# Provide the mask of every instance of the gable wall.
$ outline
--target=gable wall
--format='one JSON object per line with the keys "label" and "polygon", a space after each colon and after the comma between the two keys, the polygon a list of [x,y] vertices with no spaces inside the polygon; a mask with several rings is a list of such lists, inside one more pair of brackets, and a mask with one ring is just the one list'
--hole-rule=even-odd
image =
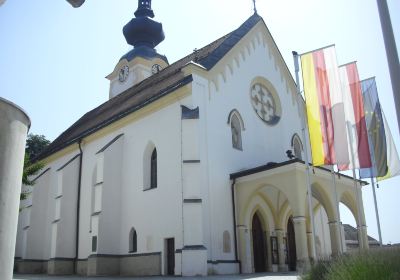
{"label": "gable wall", "polygon": [[[291,149],[291,140],[294,133],[301,135],[301,122],[298,108],[295,97],[295,85],[286,68],[281,62],[280,55],[263,23],[260,23],[251,31],[209,72],[208,94],[201,99],[205,106],[204,113],[201,117],[202,121],[206,123],[204,126],[206,137],[207,154],[203,155],[207,160],[208,167],[210,210],[209,218],[211,222],[208,235],[213,247],[209,252],[209,260],[215,261],[222,260],[234,260],[234,244],[230,253],[222,253],[223,231],[228,230],[233,241],[233,226],[231,192],[229,174],[271,162],[281,162],[287,160],[286,151]],[[266,125],[257,115],[253,109],[250,100],[250,88],[252,81],[257,77],[261,77],[271,82],[279,96],[282,108],[281,120],[274,126]],[[242,133],[242,139],[243,151],[232,148],[231,129],[228,123],[228,115],[234,108],[239,112],[244,122],[245,129]]]}

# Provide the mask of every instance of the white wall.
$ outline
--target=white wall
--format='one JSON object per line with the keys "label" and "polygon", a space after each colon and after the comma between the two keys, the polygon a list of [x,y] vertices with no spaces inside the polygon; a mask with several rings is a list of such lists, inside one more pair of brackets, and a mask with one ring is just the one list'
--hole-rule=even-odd
{"label": "white wall", "polygon": [[[209,197],[209,208],[211,212],[208,216],[211,222],[206,235],[212,239],[208,258],[212,260],[234,260],[234,249],[230,254],[222,253],[222,237],[225,230],[229,231],[233,241],[233,226],[231,192],[229,174],[265,164],[269,162],[280,162],[288,160],[285,152],[291,148],[291,138],[296,133],[301,136],[301,122],[298,108],[295,98],[294,82],[286,76],[285,67],[280,65],[280,61],[275,59],[279,55],[272,45],[270,40],[259,32],[260,42],[254,41],[254,48],[250,40],[245,39],[211,70],[213,74],[204,87],[210,89],[208,93],[193,92],[194,98],[200,105],[200,119],[203,125],[201,134],[206,136],[202,145],[204,147],[201,160],[207,162],[208,187],[211,191]],[[257,116],[251,104],[250,97],[250,88],[252,81],[257,77],[261,77],[269,81],[274,87],[278,94],[282,108],[281,120],[274,126],[268,126]],[[232,148],[231,129],[227,122],[229,113],[234,109],[238,110],[244,122],[245,129],[242,133],[242,139],[243,151]],[[204,83],[202,79],[195,76],[195,82]],[[264,47],[262,40],[267,42]],[[246,41],[250,47],[246,48]]]}
{"label": "white wall", "polygon": [[[182,248],[182,218],[181,155],[181,108],[179,103],[175,103],[90,143],[82,143],[83,155],[79,248],[79,258],[84,259],[91,255],[91,232],[90,219],[92,212],[92,196],[93,183],[97,181],[93,178],[99,155],[95,154],[116,136],[122,133],[125,134],[102,153],[103,166],[98,166],[97,174],[102,172],[103,192],[101,207],[108,210],[100,215],[99,235],[98,253],[107,254],[128,254],[129,246],[129,234],[131,227],[135,227],[138,237],[138,253],[164,252],[164,238],[175,238],[176,249]],[[59,255],[54,252],[51,257],[51,226],[57,212],[55,200],[56,187],[62,184],[63,202],[60,214],[62,220],[67,219],[63,215],[67,210],[70,217],[75,217],[76,201],[76,191],[79,157],[61,172],[56,171],[80,151],[77,150],[49,164],[45,169],[52,168],[36,182],[31,198],[33,206],[20,212],[20,230],[28,224],[27,246],[26,250],[18,249],[20,256],[25,250],[24,258],[46,260],[52,257],[74,257],[75,220],[69,219],[63,233],[72,237],[67,245],[73,249],[68,253]],[[148,144],[152,142],[157,149],[158,161],[158,188],[144,191],[143,180],[143,162],[144,152]],[[101,236],[108,236],[108,241],[116,242],[101,242]],[[59,246],[58,251],[66,251]]]}

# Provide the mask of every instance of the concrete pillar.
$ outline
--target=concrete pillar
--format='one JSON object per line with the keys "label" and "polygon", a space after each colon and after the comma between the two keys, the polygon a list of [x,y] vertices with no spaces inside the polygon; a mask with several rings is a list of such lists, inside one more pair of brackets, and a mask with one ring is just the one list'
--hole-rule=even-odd
{"label": "concrete pillar", "polygon": [[342,237],[342,245],[343,253],[346,253],[347,251],[347,247],[346,243],[345,236],[344,228],[342,222],[340,224],[341,235]]}
{"label": "concrete pillar", "polygon": [[340,232],[341,228],[340,224],[336,221],[332,221],[328,223],[329,227],[330,233],[331,246],[332,256],[337,256],[341,254],[342,253],[340,236]]}
{"label": "concrete pillar", "polygon": [[367,233],[367,229],[365,216],[363,200],[362,195],[362,190],[360,186],[357,186],[358,190],[356,193],[358,197],[359,204],[358,207],[360,212],[360,216],[359,214],[361,220],[359,224],[358,225],[358,230],[360,238],[359,239],[360,244],[359,244],[361,249],[369,250],[369,246]]}
{"label": "concrete pillar", "polygon": [[[310,257],[311,258],[312,258],[311,256],[313,255],[314,245],[312,241],[313,241],[313,233],[309,231],[307,231],[307,241],[308,249],[308,253]],[[314,257],[317,258],[317,256]]]}
{"label": "concrete pillar", "polygon": [[5,280],[11,280],[13,273],[14,257],[18,218],[21,187],[24,157],[24,153],[28,129],[30,125],[30,120],[26,113],[16,105],[0,97],[0,192],[0,279]]}
{"label": "concrete pillar", "polygon": [[362,225],[358,227],[359,233],[361,237],[361,239],[360,237],[362,245],[361,247],[362,249],[367,250],[369,249],[368,237],[367,232],[367,227],[366,225]]}
{"label": "concrete pillar", "polygon": [[285,249],[286,244],[284,242],[284,233],[282,229],[278,229],[276,230],[275,230],[278,242],[278,251],[279,249],[278,256],[279,256],[278,269],[280,271],[288,271],[287,266],[285,262]]}
{"label": "concrete pillar", "polygon": [[297,270],[302,273],[308,270],[310,266],[308,250],[308,246],[306,228],[306,220],[304,216],[296,216],[298,217],[293,217],[293,222],[295,234],[296,247],[297,261]]}
{"label": "concrete pillar", "polygon": [[272,246],[270,241],[271,239],[271,233],[270,231],[266,231],[265,238],[266,245],[267,251],[267,271],[273,272],[272,263]]}
{"label": "concrete pillar", "polygon": [[240,252],[239,250],[240,256],[240,257],[242,273],[246,274],[249,273],[253,273],[252,256],[251,244],[250,231],[247,227],[241,226],[239,227],[238,228],[239,244]]}

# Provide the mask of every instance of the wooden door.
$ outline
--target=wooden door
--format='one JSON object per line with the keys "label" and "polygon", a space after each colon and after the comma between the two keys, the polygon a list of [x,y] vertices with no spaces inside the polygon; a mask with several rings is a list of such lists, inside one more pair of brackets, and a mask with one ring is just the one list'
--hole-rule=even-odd
{"label": "wooden door", "polygon": [[288,223],[287,228],[287,232],[288,252],[288,262],[289,270],[294,271],[296,271],[296,264],[297,260],[296,249],[295,235],[293,223],[292,217],[291,219],[290,217]]}
{"label": "wooden door", "polygon": [[167,253],[167,274],[170,275],[174,275],[175,263],[175,253],[174,238],[170,238],[166,240],[167,250],[166,255]]}
{"label": "wooden door", "polygon": [[265,237],[261,222],[258,215],[256,214],[253,216],[252,227],[253,252],[254,266],[255,272],[265,272],[266,270],[266,246]]}

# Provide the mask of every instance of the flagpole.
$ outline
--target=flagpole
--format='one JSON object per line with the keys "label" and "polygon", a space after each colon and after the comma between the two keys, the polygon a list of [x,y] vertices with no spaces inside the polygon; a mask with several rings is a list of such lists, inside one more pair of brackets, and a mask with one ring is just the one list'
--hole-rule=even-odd
{"label": "flagpole", "polygon": [[[381,247],[382,245],[382,237],[381,233],[380,220],[378,210],[376,194],[375,187],[374,179],[375,178],[371,177],[371,182],[373,191],[374,203],[375,207],[375,211],[377,223],[379,237],[379,241]],[[371,175],[372,173],[372,168],[371,170]]]}
{"label": "flagpole", "polygon": [[378,8],[381,25],[383,37],[385,45],[386,53],[391,81],[396,110],[397,116],[398,128],[400,132],[400,69],[399,58],[398,56],[395,39],[391,22],[390,15],[388,7],[386,0],[377,0],[377,4]]}
{"label": "flagpole", "polygon": [[337,216],[338,220],[339,231],[340,247],[340,253],[343,253],[343,246],[342,233],[341,218],[340,214],[339,203],[337,194],[336,179],[336,175],[334,170],[334,166],[332,166],[332,170],[331,172],[332,176],[332,180],[334,188],[335,198],[336,209],[338,217]]}
{"label": "flagpole", "polygon": [[[306,128],[305,112],[302,109],[301,103],[298,102],[298,106],[301,111],[302,129],[302,135],[304,146],[305,161],[306,169],[307,196],[309,212],[311,229],[312,233],[311,240],[312,238],[312,256],[309,256],[316,260],[315,235],[315,225],[312,204],[312,197],[311,186],[310,171],[308,153],[308,145],[305,132]],[[295,70],[296,81],[297,91],[298,92],[297,97],[298,101],[301,96],[299,77],[299,67],[298,58],[299,56],[297,52],[293,51],[292,53],[293,55]]]}
{"label": "flagpole", "polygon": [[359,198],[359,192],[357,184],[356,175],[354,165],[355,161],[354,156],[354,151],[353,147],[352,142],[353,144],[352,133],[348,122],[347,124],[347,128],[350,142],[350,148],[352,160],[351,164],[352,168],[353,178],[353,182],[355,190],[357,209],[357,217],[358,223],[357,221],[358,234],[359,250],[361,251],[363,248],[363,244],[361,235],[362,227],[362,222],[360,210],[361,210]]}

